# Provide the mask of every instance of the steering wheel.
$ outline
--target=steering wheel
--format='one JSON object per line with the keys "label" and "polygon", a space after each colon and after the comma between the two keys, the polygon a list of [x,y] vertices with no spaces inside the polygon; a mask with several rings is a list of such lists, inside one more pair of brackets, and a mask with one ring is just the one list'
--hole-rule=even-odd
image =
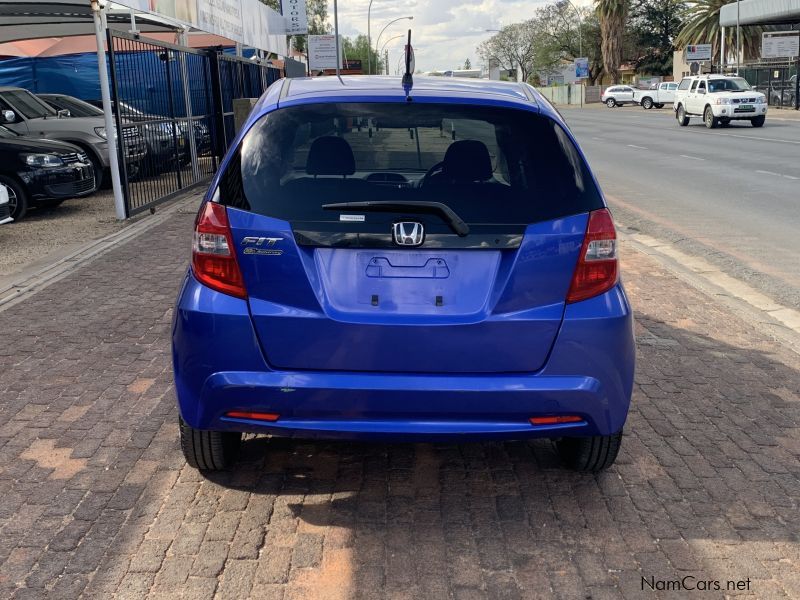
{"label": "steering wheel", "polygon": [[420,183],[420,187],[424,187],[428,184],[431,177],[438,172],[442,171],[444,164],[444,160],[433,165],[425,174]]}

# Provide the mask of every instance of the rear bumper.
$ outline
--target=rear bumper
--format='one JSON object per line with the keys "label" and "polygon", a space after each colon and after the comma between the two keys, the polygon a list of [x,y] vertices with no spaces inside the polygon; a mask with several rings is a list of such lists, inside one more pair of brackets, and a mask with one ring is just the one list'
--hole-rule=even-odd
{"label": "rear bumper", "polygon": [[[386,439],[509,439],[612,434],[622,429],[628,412],[634,371],[634,347],[631,312],[621,285],[599,297],[568,306],[561,331],[545,367],[537,373],[458,375],[338,372],[276,371],[266,365],[252,327],[246,302],[210,291],[188,274],[179,298],[173,329],[173,354],[179,409],[184,420],[194,428],[269,433],[281,436],[307,438]],[[578,415],[581,422],[546,426],[531,426],[530,416]],[[227,411],[247,411],[280,414],[276,423],[225,417]]]}

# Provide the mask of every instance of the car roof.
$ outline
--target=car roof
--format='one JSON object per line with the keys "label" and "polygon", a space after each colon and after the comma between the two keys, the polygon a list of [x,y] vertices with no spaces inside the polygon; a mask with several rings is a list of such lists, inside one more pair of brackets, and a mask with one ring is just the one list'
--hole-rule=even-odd
{"label": "car roof", "polygon": [[[301,104],[323,102],[407,102],[407,97],[400,76],[327,76],[285,79],[275,84],[264,96],[254,112],[262,113],[273,108]],[[410,95],[412,99],[427,103],[437,102],[512,107],[546,114],[560,120],[560,116],[542,96],[531,86],[521,83],[468,78],[414,76],[414,82]]]}

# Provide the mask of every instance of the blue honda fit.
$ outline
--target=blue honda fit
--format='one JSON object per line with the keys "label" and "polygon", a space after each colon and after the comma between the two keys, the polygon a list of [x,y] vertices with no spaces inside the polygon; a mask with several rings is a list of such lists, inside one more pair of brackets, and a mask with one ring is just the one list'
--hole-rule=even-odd
{"label": "blue honda fit", "polygon": [[406,441],[552,438],[565,463],[576,470],[597,471],[612,465],[617,455],[630,402],[634,369],[632,314],[619,277],[615,228],[597,184],[563,119],[533,87],[523,84],[444,78],[417,79],[410,90],[391,77],[331,77],[277,81],[258,102],[216,175],[196,219],[191,263],[178,297],[173,330],[173,353],[182,448],[189,464],[203,470],[225,469],[234,462],[243,431],[301,438],[334,438]]}

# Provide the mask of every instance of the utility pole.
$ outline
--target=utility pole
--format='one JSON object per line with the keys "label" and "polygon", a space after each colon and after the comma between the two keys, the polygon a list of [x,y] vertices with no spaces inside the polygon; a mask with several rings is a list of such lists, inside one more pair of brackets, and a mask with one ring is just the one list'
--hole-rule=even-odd
{"label": "utility pole", "polygon": [[367,74],[371,76],[371,54],[372,50],[371,39],[371,7],[374,0],[370,0],[368,8],[368,67]]}
{"label": "utility pole", "polygon": [[736,34],[736,72],[737,76],[739,75],[740,63],[740,55],[741,51],[740,40],[740,0],[737,0],[737,11]]}
{"label": "utility pole", "polygon": [[338,15],[338,0],[334,0],[334,15],[335,37],[336,59],[336,76],[340,78],[340,56],[341,56],[339,32]]}

